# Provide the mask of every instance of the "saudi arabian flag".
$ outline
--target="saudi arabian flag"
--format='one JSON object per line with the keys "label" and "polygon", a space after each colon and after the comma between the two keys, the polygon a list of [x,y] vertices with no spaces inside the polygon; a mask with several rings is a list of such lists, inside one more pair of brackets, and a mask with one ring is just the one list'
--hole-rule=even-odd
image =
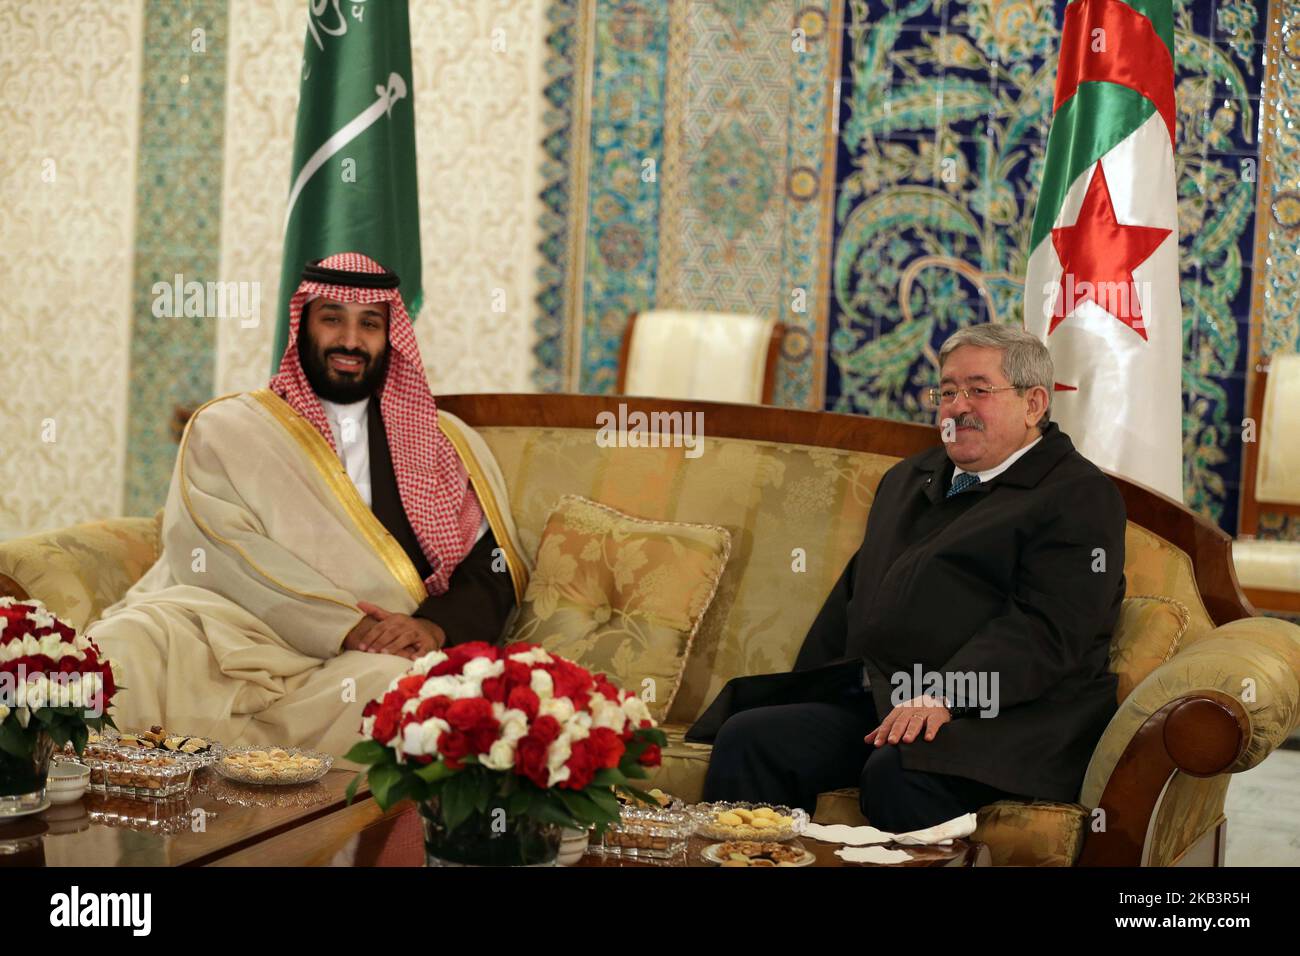
{"label": "saudi arabian flag", "polygon": [[1182,337],[1175,168],[1174,30],[1171,0],[1073,0],[1066,6],[1052,120],[1046,151],[1043,180],[1032,230],[1025,290],[1025,327],[1047,343],[1057,371],[1051,414],[1084,455],[1098,464],[1182,501],[1181,375]]}
{"label": "saudi arabian flag", "polygon": [[400,291],[413,319],[419,308],[422,294],[411,55],[407,2],[401,0],[363,3],[307,3],[308,19],[289,196],[285,224],[276,336],[272,356],[272,373],[277,369],[287,341],[288,304],[307,261],[346,251],[365,253],[401,277]]}

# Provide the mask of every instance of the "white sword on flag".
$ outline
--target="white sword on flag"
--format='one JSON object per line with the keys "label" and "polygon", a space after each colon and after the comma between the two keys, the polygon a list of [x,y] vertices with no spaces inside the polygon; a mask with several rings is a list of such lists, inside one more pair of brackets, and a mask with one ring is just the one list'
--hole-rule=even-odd
{"label": "white sword on flag", "polygon": [[287,227],[298,197],[311,177],[335,154],[372,125],[383,115],[391,116],[391,109],[396,102],[406,96],[408,89],[406,82],[397,72],[389,74],[386,86],[382,84],[375,87],[378,99],[326,140],[312,155],[300,170],[291,190],[282,231],[287,233]]}

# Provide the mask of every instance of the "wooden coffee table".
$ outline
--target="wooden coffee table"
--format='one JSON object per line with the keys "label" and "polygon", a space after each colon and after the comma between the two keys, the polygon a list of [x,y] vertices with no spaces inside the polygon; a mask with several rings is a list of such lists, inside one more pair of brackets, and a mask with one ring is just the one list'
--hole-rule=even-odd
{"label": "wooden coffee table", "polygon": [[[891,849],[905,850],[912,858],[908,861],[895,864],[863,864],[847,862],[834,853],[842,845],[801,837],[796,841],[816,856],[816,861],[808,866],[823,867],[902,866],[913,867],[990,866],[989,852],[985,844],[956,839],[948,846],[890,846]],[[700,855],[704,849],[718,841],[692,835],[688,841],[686,849],[675,858],[667,860],[642,860],[634,858],[605,856],[597,852],[588,852],[577,865],[583,867],[667,866],[672,867],[716,867]]]}
{"label": "wooden coffee table", "polygon": [[[244,788],[224,782],[211,770],[203,770],[204,775],[183,801],[152,801],[89,793],[73,804],[53,806],[38,814],[0,821],[0,865],[35,866],[202,866],[256,847],[281,834],[293,831],[344,809],[344,791],[355,774],[348,771],[331,771],[319,782],[308,786]],[[357,805],[374,804],[364,790]],[[230,800],[248,800],[250,805],[241,805]]]}
{"label": "wooden coffee table", "polygon": [[[184,803],[165,804],[92,794],[71,805],[53,807],[41,814],[0,822],[0,866],[423,866],[424,852],[420,818],[410,801],[381,811],[363,785],[354,803],[347,805],[343,793],[355,774],[337,769],[310,787],[231,788],[208,770]],[[989,854],[985,845],[958,839],[949,847],[904,847],[913,858],[900,866],[989,866]],[[576,865],[582,867],[711,867],[699,853],[713,841],[693,836],[677,859],[657,861],[610,857],[588,852]],[[817,856],[814,866],[853,867],[835,855],[837,845],[800,837],[800,843]],[[231,798],[254,801],[250,806],[230,802]]]}

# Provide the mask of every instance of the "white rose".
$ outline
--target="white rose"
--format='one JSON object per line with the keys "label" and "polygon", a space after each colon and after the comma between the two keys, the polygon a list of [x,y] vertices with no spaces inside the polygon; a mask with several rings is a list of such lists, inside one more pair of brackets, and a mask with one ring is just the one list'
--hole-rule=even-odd
{"label": "white rose", "polygon": [[453,699],[458,699],[477,698],[482,696],[482,681],[475,679],[468,679],[462,678],[458,682],[455,692],[451,695]]}
{"label": "white rose", "polygon": [[27,728],[31,718],[31,712],[27,706],[17,708],[17,716],[20,727],[25,729]]}
{"label": "white rose", "polygon": [[55,622],[55,617],[42,606],[38,604],[36,609],[27,613],[26,618],[34,623],[38,629],[48,628],[53,626]]}
{"label": "white rose", "polygon": [[401,750],[410,756],[434,755],[438,753],[437,744],[441,734],[451,728],[445,720],[434,717],[420,723],[410,723],[404,729]]}
{"label": "white rose", "polygon": [[565,721],[562,732],[570,736],[572,740],[579,740],[587,738],[590,734],[592,723],[591,715],[584,712],[577,712]]}
{"label": "white rose", "polygon": [[540,698],[544,700],[553,696],[554,687],[552,678],[548,672],[541,670],[533,670],[531,674],[530,687]]}
{"label": "white rose", "polygon": [[548,715],[554,717],[559,723],[563,724],[574,715],[575,711],[572,701],[566,697],[548,697],[540,700],[539,715]]}
{"label": "white rose", "polygon": [[562,733],[549,745],[547,753],[547,767],[553,773],[558,771],[567,761],[571,755],[570,739],[567,734]]}
{"label": "white rose", "polygon": [[34,680],[29,680],[26,684],[26,707],[33,711],[47,706],[50,694],[50,686],[48,678],[45,674],[41,674]]}
{"label": "white rose", "polygon": [[547,788],[556,786],[560,782],[567,780],[571,774],[570,768],[563,766],[557,769],[549,770]]}
{"label": "white rose", "polygon": [[10,708],[4,704],[0,704],[0,723],[8,717],[8,715],[12,712]]}
{"label": "white rose", "polygon": [[553,659],[543,648],[535,648],[529,651],[515,653],[508,656],[508,659],[520,662],[531,666],[539,664],[551,663]]}
{"label": "white rose", "polygon": [[500,738],[492,744],[488,753],[480,756],[480,763],[490,769],[497,770],[509,770],[514,767],[515,761],[516,747],[514,743]]}
{"label": "white rose", "polygon": [[498,718],[501,724],[500,739],[513,745],[528,733],[528,725],[527,716],[523,711],[516,709],[505,709]]}
{"label": "white rose", "polygon": [[464,665],[463,676],[480,682],[485,679],[499,676],[503,673],[505,664],[499,660],[495,661],[480,657],[471,659]]}
{"label": "white rose", "polygon": [[626,725],[627,717],[621,706],[602,697],[597,698],[593,697],[592,712],[592,726],[607,728],[621,735]]}
{"label": "white rose", "polygon": [[454,675],[443,675],[428,678],[420,689],[419,696],[424,699],[440,696],[445,696],[455,699],[460,682]]}
{"label": "white rose", "polygon": [[421,701],[417,698],[410,698],[405,701],[402,708],[403,715],[414,713],[420,705]]}
{"label": "white rose", "polygon": [[416,659],[412,665],[412,669],[417,673],[426,674],[432,669],[447,659],[448,655],[440,650],[434,650]]}
{"label": "white rose", "polygon": [[363,718],[362,722],[361,731],[362,736],[367,739],[372,738],[375,720],[375,716],[371,715]]}
{"label": "white rose", "polygon": [[638,697],[634,695],[623,700],[621,706],[628,718],[638,725],[643,720],[650,719],[650,714],[644,702]]}

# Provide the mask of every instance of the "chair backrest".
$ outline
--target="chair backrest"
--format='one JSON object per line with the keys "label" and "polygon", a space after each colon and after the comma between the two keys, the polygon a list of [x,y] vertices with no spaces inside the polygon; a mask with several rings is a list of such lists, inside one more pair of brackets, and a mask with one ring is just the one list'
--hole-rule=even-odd
{"label": "chair backrest", "polygon": [[621,350],[617,390],[621,394],[652,397],[762,404],[771,403],[775,383],[775,370],[785,327],[770,318],[734,313],[668,310],[653,310],[630,315]]}
{"label": "chair backrest", "polygon": [[1267,367],[1257,367],[1251,393],[1250,416],[1257,425],[1256,441],[1245,441],[1243,452],[1244,464],[1241,490],[1240,533],[1244,536],[1254,536],[1258,530],[1260,510],[1300,516],[1300,443],[1295,439],[1300,433],[1300,354],[1273,355]]}

